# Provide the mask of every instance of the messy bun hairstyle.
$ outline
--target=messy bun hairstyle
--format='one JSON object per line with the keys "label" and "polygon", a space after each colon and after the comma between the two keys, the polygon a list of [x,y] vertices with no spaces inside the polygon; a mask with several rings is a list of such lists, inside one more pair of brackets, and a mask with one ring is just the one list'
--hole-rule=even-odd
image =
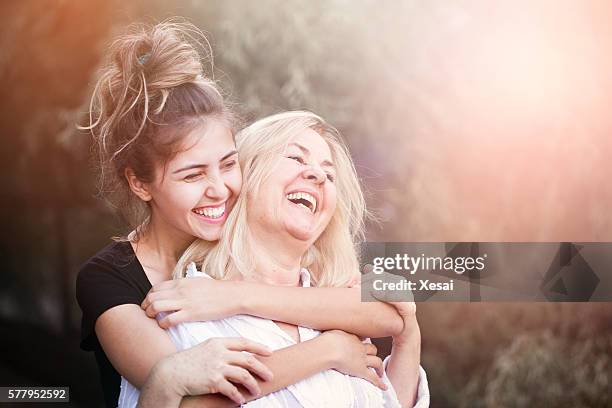
{"label": "messy bun hairstyle", "polygon": [[205,37],[199,29],[190,23],[168,21],[152,25],[133,25],[129,27],[128,33],[119,37],[112,43],[108,60],[102,68],[90,102],[89,115],[89,125],[82,128],[90,130],[96,142],[100,168],[99,193],[121,214],[135,233],[128,238],[136,241],[146,228],[150,214],[149,205],[133,194],[125,176],[126,169],[131,168],[138,179],[144,182],[154,181],[156,165],[164,164],[184,147],[184,139],[194,128],[213,120],[220,120],[234,131],[234,118],[215,82],[204,75],[203,60],[208,58],[210,47]]}

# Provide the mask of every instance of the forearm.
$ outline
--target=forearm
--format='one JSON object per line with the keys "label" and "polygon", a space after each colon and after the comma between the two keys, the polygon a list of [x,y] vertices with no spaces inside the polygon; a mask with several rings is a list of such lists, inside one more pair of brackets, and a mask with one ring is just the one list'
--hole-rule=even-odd
{"label": "forearm", "polygon": [[147,317],[137,305],[127,304],[112,308],[100,316],[96,323],[95,330],[104,351],[110,361],[117,371],[133,385],[138,388],[142,387],[157,363],[176,352],[176,348],[167,333],[157,325],[156,321]]}
{"label": "forearm", "polygon": [[408,327],[403,331],[406,333],[399,338],[394,340],[390,357],[386,367],[386,374],[394,388],[400,402],[403,407],[413,407],[416,401],[419,379],[420,356],[421,342],[420,331],[415,315],[406,322]]}
{"label": "forearm", "polygon": [[[248,402],[260,397],[285,388],[290,385],[298,382],[315,374],[333,367],[334,357],[334,350],[324,344],[324,338],[320,336],[314,339],[299,343],[295,345],[275,351],[270,357],[255,356],[271,370],[274,376],[271,381],[263,381],[257,378],[261,393],[259,397],[252,396],[244,388],[238,387]],[[238,406],[233,401],[219,394],[211,394],[194,397],[183,398],[180,408],[205,408],[212,407],[226,408]]]}
{"label": "forearm", "polygon": [[256,357],[261,361],[273,372],[274,376],[272,381],[264,382],[260,381],[259,384],[263,395],[277,391],[311,376],[322,371],[333,368],[333,355],[335,351],[326,346],[323,337],[319,336],[311,340],[305,341],[292,346],[277,350],[270,357]]}
{"label": "forearm", "polygon": [[338,329],[365,337],[375,338],[397,335],[403,329],[403,322],[396,309],[392,306],[382,302],[361,302],[361,288],[303,288],[283,287],[255,284],[251,284],[243,306],[243,313],[269,319],[312,328],[319,330],[327,330]]}

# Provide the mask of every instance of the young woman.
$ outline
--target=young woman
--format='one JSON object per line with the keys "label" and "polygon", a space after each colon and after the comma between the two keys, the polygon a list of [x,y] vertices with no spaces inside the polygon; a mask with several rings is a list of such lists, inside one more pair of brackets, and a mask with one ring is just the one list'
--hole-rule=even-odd
{"label": "young woman", "polygon": [[[188,276],[203,276],[232,281],[236,287],[242,281],[260,282],[270,285],[311,287],[311,281],[317,286],[346,287],[358,276],[355,237],[359,236],[364,210],[362,195],[350,157],[337,132],[316,115],[308,112],[288,112],[262,119],[240,132],[237,141],[244,178],[243,191],[218,244],[212,248],[207,242],[195,241],[176,266],[179,272],[187,265]],[[390,373],[392,383],[402,389],[399,400],[390,383],[385,393],[365,381],[331,370],[325,371],[247,404],[251,407],[397,407],[414,405],[419,374],[418,353],[418,340],[412,335],[419,330],[416,321],[405,320],[409,325],[398,338],[412,343],[412,354],[392,355],[390,361],[402,359]],[[320,333],[312,329],[245,315],[238,315],[215,321],[185,323],[168,329],[178,349],[185,349],[217,336],[240,337],[260,342],[276,350],[317,337]],[[136,389],[125,382],[120,399],[120,407],[136,405],[127,403],[139,393]],[[197,273],[194,261],[198,262],[206,273]],[[422,394],[418,406],[426,406],[426,396]],[[295,297],[291,303],[300,303],[300,297]]]}
{"label": "young woman", "polygon": [[[142,386],[154,365],[177,351],[168,334],[139,307],[152,286],[169,279],[180,255],[197,238],[208,241],[216,241],[240,191],[241,177],[233,137],[233,117],[215,84],[204,76],[200,56],[191,39],[197,35],[197,28],[186,24],[163,23],[150,27],[140,27],[115,42],[92,97],[90,128],[99,145],[102,191],[128,222],[132,233],[101,250],[82,267],[77,280],[77,298],[83,311],[81,348],[94,351],[98,363],[107,406],[116,406],[121,375],[138,387]],[[230,340],[210,344],[211,364],[202,374],[208,381],[208,392],[221,392],[238,402],[243,398],[232,384],[242,384],[252,394],[272,392],[327,368],[337,368],[381,384],[379,378],[372,378],[366,364],[356,364],[360,352],[364,361],[369,351],[354,337],[333,332],[259,358],[245,358],[244,350],[264,356],[268,352],[258,344]],[[325,316],[308,317],[302,324],[321,329],[336,327],[361,335],[384,336],[400,333],[403,320],[392,306],[381,303],[360,304],[358,290],[338,289],[334,292],[304,290],[304,302],[289,313],[299,319],[309,313],[303,308],[316,304],[327,304],[330,310]],[[289,292],[271,292],[265,301],[250,305],[262,315],[282,309]],[[215,297],[212,312],[230,316],[236,310]],[[184,400],[205,406],[205,398]],[[207,308],[210,299],[200,299]]]}

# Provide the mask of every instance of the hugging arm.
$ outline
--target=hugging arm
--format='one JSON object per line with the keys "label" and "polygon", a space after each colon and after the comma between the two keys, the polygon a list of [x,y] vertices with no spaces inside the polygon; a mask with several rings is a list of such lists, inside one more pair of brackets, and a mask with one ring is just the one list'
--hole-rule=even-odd
{"label": "hugging arm", "polygon": [[426,373],[420,365],[421,341],[420,329],[416,317],[416,304],[412,302],[393,302],[404,322],[404,328],[401,333],[393,337],[393,343],[391,353],[386,359],[386,374],[387,378],[393,386],[396,395],[402,407],[428,408],[430,399]]}
{"label": "hugging arm", "polygon": [[[257,285],[243,301],[244,313],[317,329],[322,330],[340,329],[364,337],[385,337],[397,334],[403,329],[403,321],[394,307],[382,302],[361,302],[361,288],[317,288],[281,287],[265,285]],[[299,298],[299,302],[294,301]]]}
{"label": "hugging arm", "polygon": [[[210,372],[204,372],[200,375],[211,379],[213,385],[208,385],[209,392],[219,392],[232,397],[235,401],[239,400],[233,383],[241,384],[250,392],[242,391],[244,398],[256,398],[252,394],[258,391],[263,395],[278,390],[325,369],[334,368],[339,369],[351,363],[351,358],[337,353],[347,349],[347,344],[361,344],[358,339],[350,341],[323,335],[315,339],[274,352],[268,357],[253,355],[257,357],[257,364],[251,360],[234,363],[236,355],[226,350],[217,360],[220,365]],[[147,317],[137,305],[127,304],[109,309],[97,319],[95,327],[96,333],[107,356],[118,372],[137,388],[142,388],[153,368],[161,361],[176,353],[176,349],[166,331],[160,328],[156,321]],[[231,406],[234,402],[217,394],[209,394],[183,400],[187,407],[218,407],[222,403]],[[383,382],[364,366],[347,369],[347,373],[365,378],[378,385]],[[262,363],[272,372],[273,378],[267,382],[258,377],[265,377],[263,369],[258,365]],[[230,369],[238,366],[244,369],[238,374],[230,373]],[[242,356],[241,351],[234,351]]]}
{"label": "hugging arm", "polygon": [[248,314],[260,317],[321,330],[338,329],[365,337],[383,337],[396,335],[403,330],[403,320],[394,307],[382,302],[361,302],[361,288],[320,288],[284,287],[248,282],[217,281],[205,278],[192,278],[173,281],[166,281],[154,286],[145,299],[141,306],[151,318],[160,312],[172,312],[158,323],[165,328],[186,321],[199,321],[219,319],[237,314]]}
{"label": "hugging arm", "polygon": [[[212,394],[193,396],[208,390],[199,376],[199,371],[197,365],[206,365],[207,353],[202,348],[203,343],[186,350],[165,358],[156,364],[142,390],[139,403],[140,408],[154,407],[162,405],[167,407],[178,406],[179,401],[182,407],[235,407],[239,403],[258,398],[243,387],[239,386],[239,390],[244,398],[237,401],[231,400],[213,389]],[[274,373],[274,380],[264,381],[257,377],[261,396],[276,391],[333,366],[334,360],[332,352],[324,349],[324,342],[311,340],[292,347],[279,350],[269,356],[256,358]],[[313,358],[316,354],[321,358]]]}
{"label": "hugging arm", "polygon": [[[345,374],[360,377],[385,390],[386,386],[381,378],[383,363],[376,355],[377,351],[374,345],[368,344],[363,344],[358,337],[338,330],[334,330],[325,333],[313,339],[285,348],[277,350],[270,357],[256,357],[267,365],[274,373],[274,380],[267,382],[259,382],[261,389],[261,395],[266,395],[284,388],[314,374],[327,369],[335,369]],[[218,394],[201,396],[196,398],[190,397],[183,398],[181,408],[192,407],[212,406],[222,408],[236,406],[234,402]],[[245,394],[247,402],[257,398],[252,395]],[[208,405],[200,405],[203,400]],[[369,369],[374,368],[376,372]]]}

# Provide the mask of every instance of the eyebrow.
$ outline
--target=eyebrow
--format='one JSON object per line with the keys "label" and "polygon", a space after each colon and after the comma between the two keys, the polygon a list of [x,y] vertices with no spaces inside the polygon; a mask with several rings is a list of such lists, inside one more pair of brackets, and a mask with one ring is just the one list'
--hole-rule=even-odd
{"label": "eyebrow", "polygon": [[[294,142],[293,142],[288,145],[293,145],[297,147],[305,154],[309,154],[311,152],[306,147],[301,145],[301,144]],[[335,167],[336,166],[332,162],[328,160],[324,160],[321,164],[321,166],[331,167]]]}
{"label": "eyebrow", "polygon": [[[176,174],[184,171],[191,170],[197,168],[206,168],[209,166],[206,164],[193,164],[188,166],[187,166],[174,171],[172,174]],[[236,150],[232,150],[221,158],[219,161],[221,162],[234,155],[238,153]]]}

